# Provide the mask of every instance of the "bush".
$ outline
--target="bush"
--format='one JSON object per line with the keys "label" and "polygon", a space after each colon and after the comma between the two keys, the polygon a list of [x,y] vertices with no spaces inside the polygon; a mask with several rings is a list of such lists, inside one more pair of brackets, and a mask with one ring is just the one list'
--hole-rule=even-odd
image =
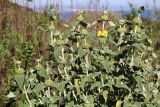
{"label": "bush", "polygon": [[[54,19],[52,19],[51,24],[47,30],[51,31],[49,48],[50,54],[48,60],[42,57],[35,62],[35,68],[23,68],[21,67],[23,60],[19,61],[15,61],[14,70],[14,75],[9,78],[8,91],[6,102],[17,102],[17,107],[55,107],[59,106],[74,107],[115,107],[113,106],[120,107],[156,107],[160,106],[160,100],[159,87],[160,75],[159,71],[153,69],[148,59],[143,59],[146,53],[156,57],[150,46],[151,41],[147,35],[146,35],[142,25],[143,23],[140,17],[136,17],[132,20],[118,20],[118,24],[114,24],[111,20],[109,20],[105,13],[100,20],[96,21],[96,23],[102,23],[102,28],[97,33],[88,30],[93,24],[88,24],[83,21],[83,11],[75,21],[74,19],[72,26],[70,27],[64,24],[66,30],[62,32],[56,29],[54,25]],[[99,43],[99,46],[96,46],[92,43]]]}

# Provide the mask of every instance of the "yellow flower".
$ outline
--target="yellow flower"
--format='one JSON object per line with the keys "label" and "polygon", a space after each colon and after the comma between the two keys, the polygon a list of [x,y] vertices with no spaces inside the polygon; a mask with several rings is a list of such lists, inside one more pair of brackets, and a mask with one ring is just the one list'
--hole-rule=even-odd
{"label": "yellow flower", "polygon": [[107,37],[108,35],[108,31],[106,30],[100,30],[102,31],[98,31],[97,34],[98,37]]}
{"label": "yellow flower", "polygon": [[122,101],[118,100],[116,103],[116,107],[121,107],[121,105]]}
{"label": "yellow flower", "polygon": [[100,31],[97,32],[98,37],[100,37],[102,34],[102,32]]}
{"label": "yellow flower", "polygon": [[106,30],[102,30],[103,36],[103,37],[107,37],[108,35],[108,31]]}
{"label": "yellow flower", "polygon": [[74,84],[76,85],[80,85],[80,79],[74,79]]}
{"label": "yellow flower", "polygon": [[51,87],[53,83],[53,79],[52,81],[50,78],[45,80],[45,85],[49,87]]}

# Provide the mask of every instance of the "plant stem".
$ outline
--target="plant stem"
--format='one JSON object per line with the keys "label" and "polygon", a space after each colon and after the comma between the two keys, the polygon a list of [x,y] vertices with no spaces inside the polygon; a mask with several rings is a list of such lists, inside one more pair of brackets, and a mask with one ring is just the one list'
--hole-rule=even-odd
{"label": "plant stem", "polygon": [[66,78],[62,75],[62,72],[58,66],[58,70],[62,77],[62,78]]}
{"label": "plant stem", "polygon": [[88,56],[88,52],[85,57],[86,65],[85,63],[86,69],[86,73],[88,78],[88,71],[89,65]]}
{"label": "plant stem", "polygon": [[64,71],[66,76],[68,80],[70,80],[67,72],[66,67],[64,67]]}
{"label": "plant stem", "polygon": [[101,89],[99,87],[98,89],[99,93],[101,93]]}
{"label": "plant stem", "polygon": [[77,49],[79,46],[79,42],[77,40]]}
{"label": "plant stem", "polygon": [[86,103],[89,103],[88,98],[87,100],[86,94],[85,96],[83,92],[83,95],[86,101]]}
{"label": "plant stem", "polygon": [[64,93],[64,97],[68,96],[66,94],[66,90],[64,88],[64,92],[62,93]]}
{"label": "plant stem", "polygon": [[27,100],[30,106],[31,107],[32,107],[31,101],[29,99],[29,95],[28,97],[27,91],[25,85],[24,86],[24,90],[23,91],[25,94]]}
{"label": "plant stem", "polygon": [[47,95],[49,99],[50,97],[50,87],[48,87],[48,88],[47,92],[48,90]]}
{"label": "plant stem", "polygon": [[64,51],[64,47],[62,45],[61,49],[62,61],[63,63],[65,60]]}
{"label": "plant stem", "polygon": [[74,60],[73,53],[69,54],[71,55],[71,60],[70,61],[72,62]]}
{"label": "plant stem", "polygon": [[[77,30],[80,31],[81,25],[79,23],[78,28]],[[77,49],[79,46],[79,41],[77,39]]]}
{"label": "plant stem", "polygon": [[87,42],[86,38],[84,38],[85,46],[87,43]]}
{"label": "plant stem", "polygon": [[49,66],[47,62],[47,67],[46,72],[47,70],[47,76],[49,73]]}
{"label": "plant stem", "polygon": [[137,24],[135,27],[135,33],[137,33]]}
{"label": "plant stem", "polygon": [[102,75],[101,76],[101,80],[103,87],[104,85],[104,81]]}
{"label": "plant stem", "polygon": [[103,31],[105,27],[105,21],[103,21],[102,28]]}
{"label": "plant stem", "polygon": [[[63,63],[65,61],[64,52],[64,47],[61,48],[61,52]],[[65,75],[68,81],[69,80],[70,80],[69,76],[68,75],[67,70],[64,64],[64,69]],[[70,82],[69,82],[72,87],[74,85]],[[59,70],[61,73],[60,69]],[[64,77],[63,75],[62,77]]]}
{"label": "plant stem", "polygon": [[[61,47],[61,49],[62,61],[64,62],[65,59],[64,54],[64,47]],[[65,65],[64,66],[64,71],[67,78],[69,81],[69,75],[68,77],[67,71]]]}
{"label": "plant stem", "polygon": [[80,31],[81,25],[79,23],[78,27],[78,31]]}
{"label": "plant stem", "polygon": [[38,99],[40,103],[40,104],[44,104],[40,98],[38,98]]}
{"label": "plant stem", "polygon": [[[66,75],[67,80],[71,80],[70,79],[67,72],[66,67],[64,67],[65,77]],[[69,84],[73,87],[74,87],[72,83],[70,81]],[[62,77],[64,77],[63,75]]]}
{"label": "plant stem", "polygon": [[74,92],[74,91],[73,89],[72,93],[76,101],[77,101],[77,98]]}
{"label": "plant stem", "polygon": [[[51,33],[50,37],[51,41],[51,45],[54,43],[53,38],[53,31],[51,29]],[[53,25],[53,21],[51,24]]]}

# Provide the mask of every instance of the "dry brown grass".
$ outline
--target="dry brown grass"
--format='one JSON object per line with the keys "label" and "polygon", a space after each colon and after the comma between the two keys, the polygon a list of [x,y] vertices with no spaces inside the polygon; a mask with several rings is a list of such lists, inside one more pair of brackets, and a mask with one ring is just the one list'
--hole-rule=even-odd
{"label": "dry brown grass", "polygon": [[2,6],[4,4],[6,4],[5,6],[3,6],[0,12],[0,15],[3,17],[0,17],[0,22],[1,36],[3,32],[3,31],[7,25],[8,24],[18,32],[19,32],[25,35],[26,35],[29,39],[36,28],[37,20],[37,16],[36,18],[37,13],[36,13],[32,10],[27,7],[18,6],[17,4],[8,2],[7,1],[7,5],[6,3],[6,2],[2,2]]}

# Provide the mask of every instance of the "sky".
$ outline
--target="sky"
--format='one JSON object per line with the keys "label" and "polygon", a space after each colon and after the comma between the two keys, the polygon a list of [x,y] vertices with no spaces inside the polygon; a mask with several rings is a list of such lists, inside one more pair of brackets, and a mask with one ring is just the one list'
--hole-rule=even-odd
{"label": "sky", "polygon": [[[57,4],[60,3],[60,4],[63,4],[59,7],[61,9],[61,11],[70,11],[72,9],[73,12],[74,10],[76,11],[80,9],[86,9],[86,10],[90,8],[92,9],[95,9],[96,6],[96,2],[97,0],[92,0],[93,2],[92,5],[90,6],[90,0],[33,0],[33,2],[30,3],[27,3],[25,0],[10,0],[12,1],[15,2],[15,1],[18,2],[18,4],[23,5],[23,6],[29,6],[29,7],[37,9],[37,10],[44,9],[49,4],[54,2],[54,4]],[[129,3],[132,3],[134,7],[138,8],[138,7],[140,7],[140,6],[145,6],[145,7],[148,6],[148,9],[153,9],[154,6],[154,2],[153,2],[154,0],[100,0],[99,6],[97,7],[99,10],[104,10],[107,7],[108,10],[112,10],[112,11],[119,11],[123,9],[125,11],[131,9],[129,8]],[[160,0],[155,0],[156,1],[156,6],[158,8],[160,7]],[[73,3],[73,9],[72,9],[72,5],[71,4]],[[74,1],[71,3],[71,1]],[[158,2],[159,1],[159,2]]]}

